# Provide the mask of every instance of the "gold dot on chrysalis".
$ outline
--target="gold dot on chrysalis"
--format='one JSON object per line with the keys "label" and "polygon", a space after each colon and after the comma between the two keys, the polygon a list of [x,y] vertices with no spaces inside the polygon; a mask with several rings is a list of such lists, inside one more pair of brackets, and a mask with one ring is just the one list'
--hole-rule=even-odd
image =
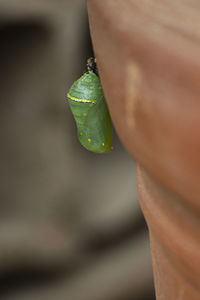
{"label": "gold dot on chrysalis", "polygon": [[102,144],[103,148],[105,145],[103,142]]}
{"label": "gold dot on chrysalis", "polygon": [[84,135],[82,134],[84,133],[80,132],[80,136]]}
{"label": "gold dot on chrysalis", "polygon": [[89,144],[91,141],[91,139],[88,139]]}

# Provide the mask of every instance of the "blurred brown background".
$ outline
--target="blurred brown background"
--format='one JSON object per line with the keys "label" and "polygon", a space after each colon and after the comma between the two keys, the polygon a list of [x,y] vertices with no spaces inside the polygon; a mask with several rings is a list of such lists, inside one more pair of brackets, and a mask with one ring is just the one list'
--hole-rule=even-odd
{"label": "blurred brown background", "polygon": [[75,124],[68,105],[65,101],[65,93],[72,83],[84,71],[86,59],[92,55],[92,51],[87,18],[86,3],[80,0],[68,1],[44,0],[40,1],[0,0],[0,24],[1,108],[0,126],[1,138],[0,159],[1,171],[0,194],[0,299],[13,300],[35,299],[40,300],[52,299],[65,300],[153,300],[154,296],[151,263],[147,229],[139,207],[136,190],[135,164],[114,134],[114,151],[106,155],[93,154],[83,149],[77,140]]}

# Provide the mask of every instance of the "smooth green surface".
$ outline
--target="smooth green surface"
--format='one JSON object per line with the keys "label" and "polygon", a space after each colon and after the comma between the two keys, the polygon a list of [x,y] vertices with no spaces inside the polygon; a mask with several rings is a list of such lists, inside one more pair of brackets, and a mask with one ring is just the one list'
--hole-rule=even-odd
{"label": "smooth green surface", "polygon": [[[102,87],[99,79],[97,75],[93,72],[89,71],[76,81],[74,83],[70,89],[68,94],[70,107],[74,116],[77,125],[78,137],[80,142],[87,150],[92,151],[98,153],[104,153],[112,151],[112,124],[111,120],[105,100],[103,93]],[[88,100],[88,102],[84,101]]]}

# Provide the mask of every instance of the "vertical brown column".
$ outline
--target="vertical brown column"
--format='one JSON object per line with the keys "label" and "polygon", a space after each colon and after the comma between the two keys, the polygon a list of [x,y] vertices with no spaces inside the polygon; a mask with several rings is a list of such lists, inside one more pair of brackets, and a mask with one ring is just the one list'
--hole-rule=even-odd
{"label": "vertical brown column", "polygon": [[102,83],[109,108],[114,125],[125,147],[138,163],[138,190],[143,212],[149,227],[157,300],[195,300],[200,299],[200,20],[200,1],[175,0],[150,1],[140,0],[88,0],[88,11],[93,44]]}

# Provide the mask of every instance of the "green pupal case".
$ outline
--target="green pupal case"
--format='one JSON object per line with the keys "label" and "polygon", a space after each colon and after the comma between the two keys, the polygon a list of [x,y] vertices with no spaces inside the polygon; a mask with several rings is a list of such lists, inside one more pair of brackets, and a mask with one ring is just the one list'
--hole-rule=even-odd
{"label": "green pupal case", "polygon": [[67,95],[69,99],[69,103],[76,122],[78,133],[78,137],[80,142],[87,150],[92,151],[98,153],[104,153],[112,151],[112,124],[111,120],[105,100],[101,84],[98,76],[92,71],[87,71],[81,78],[74,82]]}

